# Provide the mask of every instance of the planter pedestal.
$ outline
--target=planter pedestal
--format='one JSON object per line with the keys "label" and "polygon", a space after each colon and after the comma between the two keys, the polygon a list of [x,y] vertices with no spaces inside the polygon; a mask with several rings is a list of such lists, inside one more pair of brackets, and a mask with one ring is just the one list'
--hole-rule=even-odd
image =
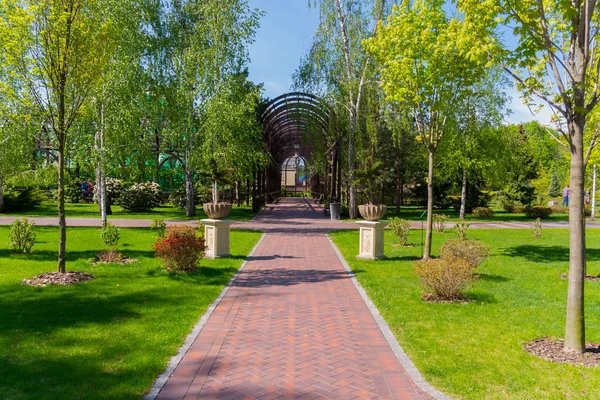
{"label": "planter pedestal", "polygon": [[228,219],[221,220],[213,219],[202,219],[201,221],[204,225],[204,235],[206,247],[205,258],[223,258],[230,257],[230,226],[235,221]]}
{"label": "planter pedestal", "polygon": [[387,258],[384,254],[384,230],[388,222],[378,221],[357,221],[357,223],[360,227],[360,243],[358,259],[365,259],[369,260],[382,259]]}

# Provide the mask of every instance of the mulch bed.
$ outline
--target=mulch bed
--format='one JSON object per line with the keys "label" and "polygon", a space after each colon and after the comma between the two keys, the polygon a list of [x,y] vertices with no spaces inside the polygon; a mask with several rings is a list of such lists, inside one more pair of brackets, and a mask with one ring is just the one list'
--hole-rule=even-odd
{"label": "mulch bed", "polygon": [[125,256],[116,250],[105,250],[97,255],[97,258],[91,262],[92,265],[105,264],[115,264],[113,263],[122,264],[126,264],[139,262],[138,259],[129,258]]}
{"label": "mulch bed", "polygon": [[[600,281],[600,276],[591,275],[587,274],[585,280],[588,281]],[[561,274],[558,276],[562,279],[568,279],[568,275],[566,274]]]}
{"label": "mulch bed", "polygon": [[61,285],[65,286],[84,282],[89,281],[95,278],[95,277],[89,274],[84,273],[80,272],[69,272],[63,273],[54,272],[50,273],[45,273],[34,277],[30,279],[25,279],[20,283],[33,286],[45,287],[49,285]]}
{"label": "mulch bed", "polygon": [[600,344],[596,344],[588,343],[586,346],[586,352],[582,354],[563,351],[564,340],[560,339],[541,338],[533,341],[525,345],[524,348],[529,353],[549,361],[560,363],[565,363],[590,367],[595,367],[600,366]]}

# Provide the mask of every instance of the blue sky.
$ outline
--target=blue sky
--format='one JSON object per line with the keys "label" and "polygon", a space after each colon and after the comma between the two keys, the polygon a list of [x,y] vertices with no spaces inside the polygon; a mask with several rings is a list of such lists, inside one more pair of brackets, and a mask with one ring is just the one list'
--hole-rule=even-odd
{"label": "blue sky", "polygon": [[[313,35],[319,25],[319,13],[318,9],[308,7],[308,0],[248,0],[251,7],[263,10],[266,14],[261,20],[255,42],[249,47],[251,62],[249,67],[250,79],[257,83],[263,83],[266,97],[273,98],[289,91],[292,83],[292,76],[299,64],[301,58],[310,48]],[[511,106],[512,112],[507,122],[517,123],[536,119],[545,124],[550,121],[550,113],[546,110],[542,110],[537,116],[533,116],[520,99],[516,91],[512,90],[508,92],[512,99]]]}

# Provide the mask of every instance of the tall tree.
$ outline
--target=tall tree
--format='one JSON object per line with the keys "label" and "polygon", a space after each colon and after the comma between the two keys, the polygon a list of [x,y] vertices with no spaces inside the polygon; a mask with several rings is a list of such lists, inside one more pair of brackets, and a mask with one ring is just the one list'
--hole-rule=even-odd
{"label": "tall tree", "polygon": [[103,2],[96,0],[32,0],[28,1],[2,0],[0,4],[0,40],[3,44],[7,61],[25,84],[38,112],[55,135],[58,146],[58,212],[60,233],[58,259],[58,273],[66,272],[66,230],[65,207],[65,160],[70,138],[71,128],[80,115],[80,110],[101,74],[112,49],[109,32],[111,27],[110,21],[102,12]]}
{"label": "tall tree", "polygon": [[386,24],[379,23],[380,28],[377,36],[365,42],[369,53],[374,55],[381,67],[381,86],[390,100],[406,104],[415,122],[418,135],[416,139],[427,148],[429,163],[427,185],[428,190],[427,213],[427,229],[424,253],[424,259],[430,258],[433,222],[433,193],[435,153],[446,133],[450,120],[455,117],[455,105],[470,96],[485,72],[484,66],[468,55],[473,42],[471,33],[463,22],[455,18],[449,18],[444,8],[445,2],[440,0],[417,0],[413,2],[405,2],[399,7],[395,6]]}
{"label": "tall tree", "polygon": [[[600,21],[597,2],[593,0],[553,1],[513,0],[509,1],[495,0],[478,1],[466,0],[458,2],[461,11],[465,13],[468,23],[480,31],[478,48],[483,55],[496,59],[513,78],[526,99],[536,97],[547,104],[557,118],[559,130],[569,147],[570,158],[570,180],[571,196],[569,218],[570,231],[569,282],[564,350],[581,353],[585,350],[584,283],[586,271],[585,218],[584,209],[584,190],[586,149],[584,143],[587,118],[600,100],[600,58],[597,35],[600,30]],[[517,46],[510,46],[503,38],[507,29],[520,40]]]}
{"label": "tall tree", "polygon": [[296,87],[306,87],[306,81],[316,81],[316,90],[323,89],[329,92],[329,97],[342,102],[348,115],[348,131],[345,138],[348,173],[349,211],[351,220],[357,218],[357,189],[354,183],[357,156],[356,141],[361,132],[359,122],[365,86],[372,82],[373,72],[371,58],[360,45],[361,41],[375,36],[376,21],[382,18],[387,9],[386,0],[311,0],[310,5],[320,7],[321,23],[315,35],[314,42],[309,52],[302,62],[296,74]]}
{"label": "tall tree", "polygon": [[174,94],[171,98],[170,142],[177,142],[185,166],[186,208],[186,215],[191,216],[195,215],[194,193],[194,176],[201,163],[202,157],[198,157],[197,151],[202,145],[203,125],[207,106],[229,76],[241,72],[248,60],[248,45],[253,40],[261,13],[257,10],[250,9],[246,0],[174,0],[170,3],[171,21],[169,34],[170,42],[170,69]]}

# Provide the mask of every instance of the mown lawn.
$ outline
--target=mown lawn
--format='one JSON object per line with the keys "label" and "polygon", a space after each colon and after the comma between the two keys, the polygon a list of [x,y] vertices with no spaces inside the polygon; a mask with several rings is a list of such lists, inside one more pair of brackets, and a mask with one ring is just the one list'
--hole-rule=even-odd
{"label": "mown lawn", "polygon": [[168,274],[150,248],[156,237],[149,229],[121,229],[120,250],[126,255],[141,260],[137,264],[93,266],[88,262],[103,246],[96,228],[69,228],[68,233],[68,269],[92,273],[97,279],[86,283],[65,287],[56,286],[43,288],[20,285],[21,280],[56,268],[57,229],[37,227],[38,241],[33,255],[15,255],[8,249],[8,227],[0,227],[0,399],[139,399],[151,386],[211,302],[216,298],[260,237],[261,233],[232,230],[231,238],[233,258],[229,259],[202,260],[200,273],[192,274]]}
{"label": "mown lawn", "polygon": [[[469,214],[465,214],[465,220],[470,221],[490,222],[494,221],[507,222],[532,222],[535,218],[529,218],[523,213],[509,213],[501,209],[494,209],[494,215],[490,217],[479,217]],[[396,214],[396,206],[388,206],[388,213],[383,219],[385,220],[396,217],[412,221],[417,221],[426,220],[426,216],[423,214],[426,209],[422,207],[411,206],[401,207],[399,214]],[[446,214],[450,219],[450,221],[457,221],[459,217],[459,212],[454,208],[446,209],[434,209],[434,214]],[[544,220],[548,222],[568,221],[568,214],[551,214],[550,217]],[[350,221],[346,216],[344,219]]]}
{"label": "mown lawn", "polygon": [[[170,205],[162,205],[148,212],[133,213],[124,211],[120,206],[114,205],[112,208],[113,214],[108,218],[137,219],[151,219],[162,218],[166,220],[186,220],[207,218],[201,206],[197,208],[197,215],[194,217],[186,217],[185,211]],[[74,218],[100,218],[98,204],[82,203],[67,203],[65,208],[67,217]],[[57,204],[50,202],[46,202],[32,210],[27,211],[11,212],[0,214],[0,216],[48,217],[57,217]],[[234,220],[250,220],[257,214],[252,211],[252,206],[244,206],[238,207],[234,206],[229,217]]]}
{"label": "mown lawn", "polygon": [[[536,337],[564,337],[567,282],[557,277],[568,270],[568,231],[547,229],[540,240],[533,239],[529,230],[478,230],[469,230],[468,236],[491,245],[492,255],[479,269],[481,278],[467,295],[475,301],[465,304],[435,304],[422,302],[419,282],[413,271],[415,260],[420,256],[420,231],[412,231],[409,240],[417,246],[409,248],[391,246],[395,239],[390,231],[386,232],[386,253],[389,259],[377,261],[360,261],[355,258],[358,250],[358,231],[332,232],[331,237],[386,320],[402,346],[428,381],[440,390],[458,399],[600,399],[600,367],[590,368],[553,363],[531,356],[522,349],[523,345]],[[587,282],[586,287],[586,333],[589,342],[600,343],[600,282]],[[588,230],[588,273],[600,275],[600,230]],[[454,235],[435,233],[434,238],[435,255],[441,243]]]}

